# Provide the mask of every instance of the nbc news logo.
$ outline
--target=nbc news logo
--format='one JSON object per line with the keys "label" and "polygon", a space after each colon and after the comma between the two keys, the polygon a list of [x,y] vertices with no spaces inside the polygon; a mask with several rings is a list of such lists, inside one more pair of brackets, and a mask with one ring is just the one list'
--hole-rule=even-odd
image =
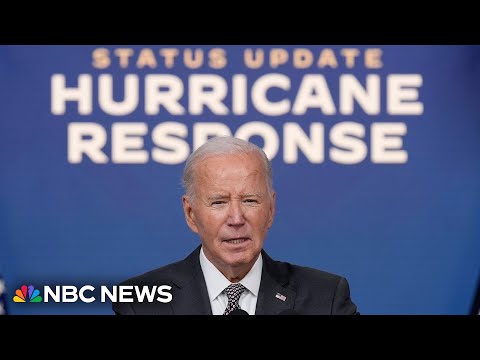
{"label": "nbc news logo", "polygon": [[[15,295],[12,300],[17,303],[33,302],[38,303],[42,302],[71,303],[79,301],[86,303],[91,303],[97,300],[93,295],[96,288],[90,285],[85,285],[77,289],[77,287],[72,285],[55,286],[53,290],[50,286],[44,286],[44,299],[40,295],[40,291],[32,285],[23,285],[15,291]],[[106,302],[107,298],[114,302],[152,302],[156,301],[164,303],[168,303],[172,300],[171,287],[167,285],[153,286],[141,286],[126,285],[122,286],[114,286],[110,289],[106,286],[100,286],[100,302]]]}

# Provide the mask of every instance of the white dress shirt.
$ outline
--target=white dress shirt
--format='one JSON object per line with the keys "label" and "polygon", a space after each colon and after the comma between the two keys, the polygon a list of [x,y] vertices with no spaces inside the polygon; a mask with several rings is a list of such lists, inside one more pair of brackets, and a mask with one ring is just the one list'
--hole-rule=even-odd
{"label": "white dress shirt", "polygon": [[[207,258],[204,253],[202,248],[200,252],[200,263],[205,279],[213,315],[223,315],[228,303],[228,299],[226,294],[224,291],[226,287],[232,284]],[[247,289],[242,294],[239,300],[240,309],[247,311],[249,315],[255,315],[255,312],[260,284],[263,265],[262,256],[261,253],[251,269],[241,281],[238,281]]]}

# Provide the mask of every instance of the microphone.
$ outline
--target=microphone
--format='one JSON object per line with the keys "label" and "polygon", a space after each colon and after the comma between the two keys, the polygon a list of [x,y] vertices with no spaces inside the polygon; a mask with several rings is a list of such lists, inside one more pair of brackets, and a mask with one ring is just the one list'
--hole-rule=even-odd
{"label": "microphone", "polygon": [[296,311],[292,309],[287,309],[282,311],[277,315],[298,315],[300,314]]}
{"label": "microphone", "polygon": [[238,308],[234,310],[227,315],[250,315],[246,311],[239,308]]}

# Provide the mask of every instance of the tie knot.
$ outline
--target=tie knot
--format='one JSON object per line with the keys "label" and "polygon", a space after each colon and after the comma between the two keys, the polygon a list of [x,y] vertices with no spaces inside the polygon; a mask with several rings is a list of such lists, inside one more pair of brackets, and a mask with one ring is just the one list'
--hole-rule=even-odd
{"label": "tie knot", "polygon": [[228,302],[227,307],[223,315],[227,315],[234,310],[240,308],[239,304],[239,300],[241,295],[246,289],[242,284],[238,283],[234,284],[230,284],[225,290],[226,294],[228,298]]}

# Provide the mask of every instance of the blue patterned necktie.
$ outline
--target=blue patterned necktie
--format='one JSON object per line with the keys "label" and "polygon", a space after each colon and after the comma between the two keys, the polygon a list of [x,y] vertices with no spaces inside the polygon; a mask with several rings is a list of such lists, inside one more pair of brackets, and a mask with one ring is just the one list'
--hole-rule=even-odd
{"label": "blue patterned necktie", "polygon": [[228,303],[223,315],[228,315],[233,311],[240,308],[239,304],[239,300],[241,295],[246,289],[242,284],[238,283],[234,284],[232,284],[228,286],[225,290],[226,293],[228,298]]}

